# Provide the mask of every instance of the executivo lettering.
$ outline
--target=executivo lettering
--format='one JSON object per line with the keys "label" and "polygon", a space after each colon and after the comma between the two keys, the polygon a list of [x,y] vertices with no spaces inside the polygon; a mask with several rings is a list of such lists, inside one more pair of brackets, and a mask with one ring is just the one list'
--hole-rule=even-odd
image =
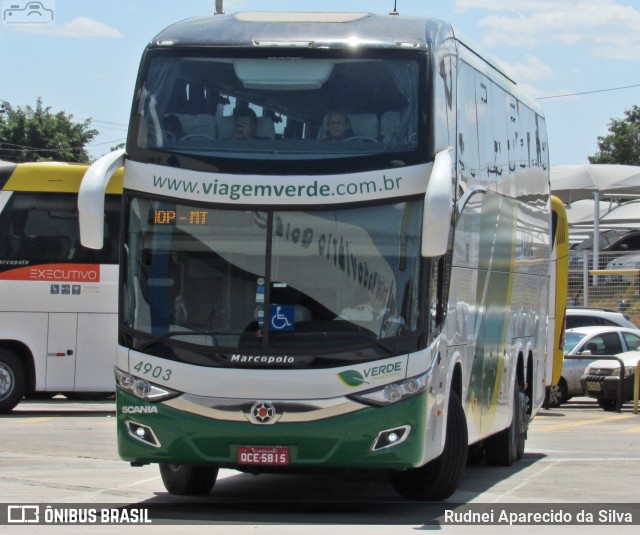
{"label": "executivo lettering", "polygon": [[63,282],[86,282],[95,283],[100,282],[100,270],[99,266],[87,264],[43,264],[45,265],[27,266],[4,271],[0,271],[0,280],[32,281]]}
{"label": "executivo lettering", "polygon": [[99,272],[95,269],[88,270],[84,269],[54,269],[30,268],[30,279],[33,280],[58,281],[67,281],[80,282],[84,281],[91,282],[97,282],[99,279]]}

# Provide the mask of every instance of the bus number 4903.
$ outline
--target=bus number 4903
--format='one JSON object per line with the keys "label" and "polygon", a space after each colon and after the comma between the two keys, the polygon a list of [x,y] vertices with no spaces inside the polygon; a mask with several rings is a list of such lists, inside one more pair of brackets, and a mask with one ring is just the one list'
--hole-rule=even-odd
{"label": "bus number 4903", "polygon": [[153,366],[152,364],[141,361],[133,367],[133,369],[144,375],[150,375],[154,378],[159,378],[165,381],[169,381],[172,374],[172,370],[161,366]]}

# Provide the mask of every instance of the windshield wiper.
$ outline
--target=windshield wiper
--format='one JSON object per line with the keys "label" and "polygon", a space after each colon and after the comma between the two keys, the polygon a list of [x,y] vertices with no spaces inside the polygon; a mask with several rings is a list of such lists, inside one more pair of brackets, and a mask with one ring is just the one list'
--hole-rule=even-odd
{"label": "windshield wiper", "polygon": [[277,338],[273,337],[274,333],[270,333],[271,339],[275,341],[279,338],[286,339],[298,339],[305,338],[309,339],[316,338],[329,338],[329,341],[335,342],[346,341],[350,341],[354,338],[359,338],[354,343],[364,342],[370,344],[374,347],[380,348],[390,355],[396,353],[390,345],[383,341],[366,332],[360,331],[341,331],[316,331],[294,332],[288,332],[278,333]]}
{"label": "windshield wiper", "polygon": [[139,350],[144,350],[164,340],[180,336],[211,336],[217,346],[218,344],[216,336],[221,335],[228,335],[226,334],[236,335],[243,334],[240,332],[226,332],[222,331],[200,330],[196,331],[192,330],[187,330],[183,331],[173,331],[160,335],[153,336],[134,349]]}

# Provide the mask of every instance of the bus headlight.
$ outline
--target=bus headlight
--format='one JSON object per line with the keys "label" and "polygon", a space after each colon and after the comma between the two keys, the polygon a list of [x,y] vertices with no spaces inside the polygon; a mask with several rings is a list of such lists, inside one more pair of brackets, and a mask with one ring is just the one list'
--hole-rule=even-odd
{"label": "bus headlight", "polygon": [[181,393],[152,383],[145,379],[139,378],[125,372],[115,367],[115,376],[117,386],[122,390],[138,398],[148,402],[156,402],[176,397]]}
{"label": "bus headlight", "polygon": [[405,380],[388,384],[380,388],[363,392],[350,396],[363,403],[379,406],[387,405],[398,402],[419,394],[426,389],[427,377],[427,373],[419,376],[409,378]]}

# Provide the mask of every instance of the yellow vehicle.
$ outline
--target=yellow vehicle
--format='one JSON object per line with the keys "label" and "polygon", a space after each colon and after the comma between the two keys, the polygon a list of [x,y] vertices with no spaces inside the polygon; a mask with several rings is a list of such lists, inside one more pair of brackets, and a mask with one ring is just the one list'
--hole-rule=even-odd
{"label": "yellow vehicle", "polygon": [[557,390],[562,371],[564,358],[563,353],[566,307],[567,301],[569,240],[568,221],[565,209],[561,199],[551,195],[552,225],[551,275],[550,286],[549,324],[548,334],[549,353],[553,358],[548,360],[547,378],[552,378],[547,387],[547,394],[545,400],[545,406],[553,405],[557,396]]}
{"label": "yellow vehicle", "polygon": [[99,252],[80,245],[77,203],[77,195],[81,180],[88,166],[58,163],[0,163],[0,342],[0,413],[12,410],[24,396],[36,393],[62,393],[79,397],[109,394],[115,390],[112,370],[114,365],[117,331],[118,240],[122,178],[121,171],[109,183],[105,200],[105,248]]}

